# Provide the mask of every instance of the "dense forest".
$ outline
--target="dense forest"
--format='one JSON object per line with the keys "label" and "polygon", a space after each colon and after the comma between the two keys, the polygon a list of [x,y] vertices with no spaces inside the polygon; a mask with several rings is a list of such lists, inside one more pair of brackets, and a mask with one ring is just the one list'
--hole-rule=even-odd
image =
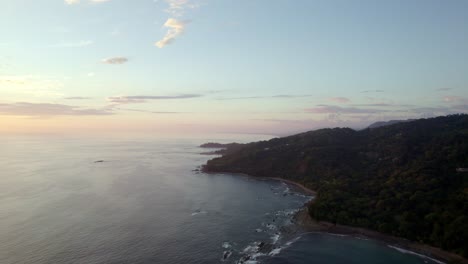
{"label": "dense forest", "polygon": [[462,168],[468,168],[468,115],[450,115],[450,116],[416,120],[356,131],[348,128],[321,129],[287,137],[246,144],[224,153],[222,157],[212,159],[204,166],[204,170],[210,172],[233,172],[265,177],[280,177],[298,182],[318,192],[316,199],[309,206],[309,212],[313,218],[335,223],[373,229],[385,233],[432,245],[468,257],[468,173]]}

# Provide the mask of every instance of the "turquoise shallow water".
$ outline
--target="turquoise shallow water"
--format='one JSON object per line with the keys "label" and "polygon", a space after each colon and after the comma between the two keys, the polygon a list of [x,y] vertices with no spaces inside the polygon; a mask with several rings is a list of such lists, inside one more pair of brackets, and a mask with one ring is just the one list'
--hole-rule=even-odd
{"label": "turquoise shallow water", "polygon": [[[210,175],[193,171],[211,157],[199,153],[205,151],[196,146],[212,139],[176,139],[112,140],[29,138],[10,138],[1,142],[2,155],[0,159],[0,264],[83,263],[89,264],[124,263],[235,263],[242,259],[251,259],[245,263],[423,263],[421,258],[401,253],[384,245],[348,238],[307,235],[299,237],[286,231],[292,228],[291,215],[310,198],[296,192],[293,187],[274,181],[261,181],[246,177],[231,175]],[[263,251],[257,252],[256,248],[261,243],[265,244]],[[232,138],[218,139],[229,143]]]}

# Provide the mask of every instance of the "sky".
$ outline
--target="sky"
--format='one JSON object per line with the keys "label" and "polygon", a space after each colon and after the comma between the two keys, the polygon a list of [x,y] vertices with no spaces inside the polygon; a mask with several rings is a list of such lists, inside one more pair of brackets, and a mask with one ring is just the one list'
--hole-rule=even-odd
{"label": "sky", "polygon": [[0,133],[18,134],[143,133],[245,133],[283,135],[326,127],[362,128],[376,121],[398,119],[421,118],[468,112],[468,0],[399,0],[387,1],[365,0],[49,0],[0,0]]}

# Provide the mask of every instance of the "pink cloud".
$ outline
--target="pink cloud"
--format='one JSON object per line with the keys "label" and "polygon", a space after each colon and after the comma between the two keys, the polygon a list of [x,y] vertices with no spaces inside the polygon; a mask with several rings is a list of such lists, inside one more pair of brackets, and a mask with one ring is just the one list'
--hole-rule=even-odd
{"label": "pink cloud", "polygon": [[458,102],[463,102],[467,101],[467,99],[460,96],[445,96],[443,99],[444,101],[449,103]]}

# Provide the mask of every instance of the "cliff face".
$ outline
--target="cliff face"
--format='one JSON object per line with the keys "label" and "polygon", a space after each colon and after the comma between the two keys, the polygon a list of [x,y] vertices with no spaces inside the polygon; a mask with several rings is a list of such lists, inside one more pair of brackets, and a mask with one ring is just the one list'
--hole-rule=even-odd
{"label": "cliff face", "polygon": [[450,116],[418,120],[358,131],[345,128],[323,129],[304,133],[292,136],[247,144],[228,152],[221,157],[210,160],[204,167],[204,171],[217,172],[233,172],[265,177],[280,177],[298,182],[318,192],[317,200],[309,207],[312,216],[318,219],[344,224],[368,228],[449,249],[465,256],[468,254],[468,248],[464,241],[468,241],[468,174],[456,169],[468,167],[468,115],[454,115]]}

